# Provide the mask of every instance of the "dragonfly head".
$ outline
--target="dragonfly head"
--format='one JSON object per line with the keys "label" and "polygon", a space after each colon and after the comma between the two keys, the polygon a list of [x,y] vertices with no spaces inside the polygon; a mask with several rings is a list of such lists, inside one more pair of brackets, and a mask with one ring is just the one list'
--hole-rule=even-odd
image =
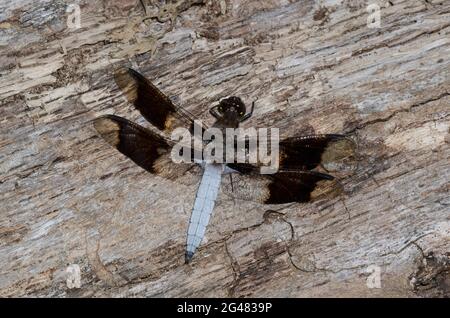
{"label": "dragonfly head", "polygon": [[218,111],[222,114],[231,114],[238,117],[243,117],[246,113],[246,109],[245,105],[240,98],[235,96],[231,96],[220,101],[219,105],[218,106]]}

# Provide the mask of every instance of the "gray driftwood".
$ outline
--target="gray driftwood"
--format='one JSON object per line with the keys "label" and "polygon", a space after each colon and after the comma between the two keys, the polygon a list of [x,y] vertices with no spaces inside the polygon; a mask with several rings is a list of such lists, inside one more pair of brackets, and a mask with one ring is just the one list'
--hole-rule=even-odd
{"label": "gray driftwood", "polygon": [[[367,1],[332,0],[152,1],[79,1],[81,12],[80,28],[68,28],[68,1],[2,0],[0,10],[0,296],[164,296],[272,296],[276,297],[319,296],[450,296],[450,246],[449,203],[450,1],[438,0],[376,0],[381,9],[381,28],[368,28]],[[203,244],[190,265],[183,264],[186,229],[198,179],[187,176],[187,183],[179,184],[147,174],[99,138],[90,121],[99,115],[114,113],[143,124],[144,120],[125,100],[113,81],[111,70],[116,65],[129,65],[141,71],[176,102],[204,120],[212,121],[206,111],[216,100],[229,95],[240,95],[248,104],[257,99],[256,113],[248,125],[278,127],[282,136],[313,133],[348,133],[358,142],[360,156],[357,170],[341,177],[347,193],[331,201],[283,206],[264,206],[220,196]],[[81,282],[66,270],[80,268]]]}

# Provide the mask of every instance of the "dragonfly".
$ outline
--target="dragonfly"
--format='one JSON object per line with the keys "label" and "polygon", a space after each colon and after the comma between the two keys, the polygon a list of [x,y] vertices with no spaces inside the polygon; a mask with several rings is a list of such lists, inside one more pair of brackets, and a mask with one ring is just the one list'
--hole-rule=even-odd
{"label": "dragonfly", "polygon": [[[175,182],[194,167],[202,174],[197,190],[187,230],[185,257],[185,263],[190,263],[204,236],[220,190],[232,198],[264,204],[304,203],[334,197],[342,192],[342,186],[336,178],[329,174],[325,167],[346,162],[354,156],[355,144],[351,138],[342,134],[320,134],[288,137],[279,141],[278,171],[271,174],[261,174],[259,163],[234,162],[222,163],[199,161],[176,163],[171,159],[171,151],[176,143],[168,137],[176,128],[183,127],[193,132],[197,122],[195,116],[185,109],[176,105],[149,80],[139,72],[130,68],[121,67],[113,73],[115,81],[128,100],[154,128],[149,129],[116,115],[105,115],[94,119],[93,125],[101,137],[120,152],[149,173],[171,180]],[[208,111],[215,121],[212,127],[221,129],[236,128],[252,117],[255,106],[254,101],[249,112],[241,97],[231,96],[220,101]],[[202,133],[209,128],[201,123]],[[230,178],[222,177],[230,174]]]}

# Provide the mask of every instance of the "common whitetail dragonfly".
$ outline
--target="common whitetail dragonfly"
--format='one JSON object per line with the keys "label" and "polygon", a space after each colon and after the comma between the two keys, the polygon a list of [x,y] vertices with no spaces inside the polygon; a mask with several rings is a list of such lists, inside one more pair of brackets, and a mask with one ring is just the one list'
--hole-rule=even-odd
{"label": "common whitetail dragonfly", "polygon": [[[224,192],[232,197],[267,204],[281,204],[295,202],[308,202],[316,199],[332,197],[340,192],[341,186],[335,178],[327,173],[319,172],[316,168],[343,161],[353,156],[354,144],[352,140],[343,135],[335,134],[312,135],[286,138],[279,142],[279,170],[273,174],[261,174],[257,164],[241,163],[213,163],[207,162],[175,163],[171,160],[171,152],[174,142],[165,136],[179,127],[194,128],[194,116],[184,109],[176,106],[160,90],[141,74],[132,69],[120,68],[114,75],[116,83],[125,94],[129,102],[133,104],[145,119],[162,133],[157,133],[121,117],[113,115],[105,115],[94,120],[94,127],[106,141],[141,167],[149,172],[174,181],[196,166],[201,166],[203,173],[197,192],[188,227],[185,257],[186,264],[190,261],[203,238],[221,185]],[[255,103],[247,114],[245,105],[239,97],[232,96],[221,100],[218,104],[210,109],[210,113],[216,120],[212,127],[225,128],[235,128],[252,116]],[[222,179],[222,174],[233,174],[229,183]]]}

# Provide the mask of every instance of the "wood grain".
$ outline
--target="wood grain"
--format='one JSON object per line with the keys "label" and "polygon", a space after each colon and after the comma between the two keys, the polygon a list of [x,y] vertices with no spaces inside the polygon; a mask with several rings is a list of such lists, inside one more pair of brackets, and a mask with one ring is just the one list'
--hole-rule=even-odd
{"label": "wood grain", "polygon": [[[381,0],[381,28],[367,28],[367,2],[346,0],[300,1],[280,0],[158,1],[89,1],[81,0],[81,29],[67,27],[67,1],[6,0],[0,5],[0,296],[90,297],[111,296],[303,297],[318,296],[448,297],[450,293],[450,241],[449,204],[450,2],[442,0]],[[198,180],[193,173],[185,176],[185,183],[176,183],[150,175],[106,144],[96,133],[91,120],[103,114],[116,114],[145,125],[145,121],[128,103],[113,81],[112,68],[121,65],[132,66],[144,74],[176,103],[206,121],[212,121],[206,110],[221,97],[239,95],[248,106],[256,99],[255,114],[246,126],[278,127],[282,136],[310,133],[348,133],[358,144],[360,157],[357,170],[340,174],[346,193],[330,201],[280,206],[266,206],[233,200],[221,194],[203,244],[190,265],[183,265],[185,234]],[[77,263],[81,270],[81,287],[68,289],[66,267]],[[369,270],[377,265],[381,270],[381,288],[368,288]]]}

